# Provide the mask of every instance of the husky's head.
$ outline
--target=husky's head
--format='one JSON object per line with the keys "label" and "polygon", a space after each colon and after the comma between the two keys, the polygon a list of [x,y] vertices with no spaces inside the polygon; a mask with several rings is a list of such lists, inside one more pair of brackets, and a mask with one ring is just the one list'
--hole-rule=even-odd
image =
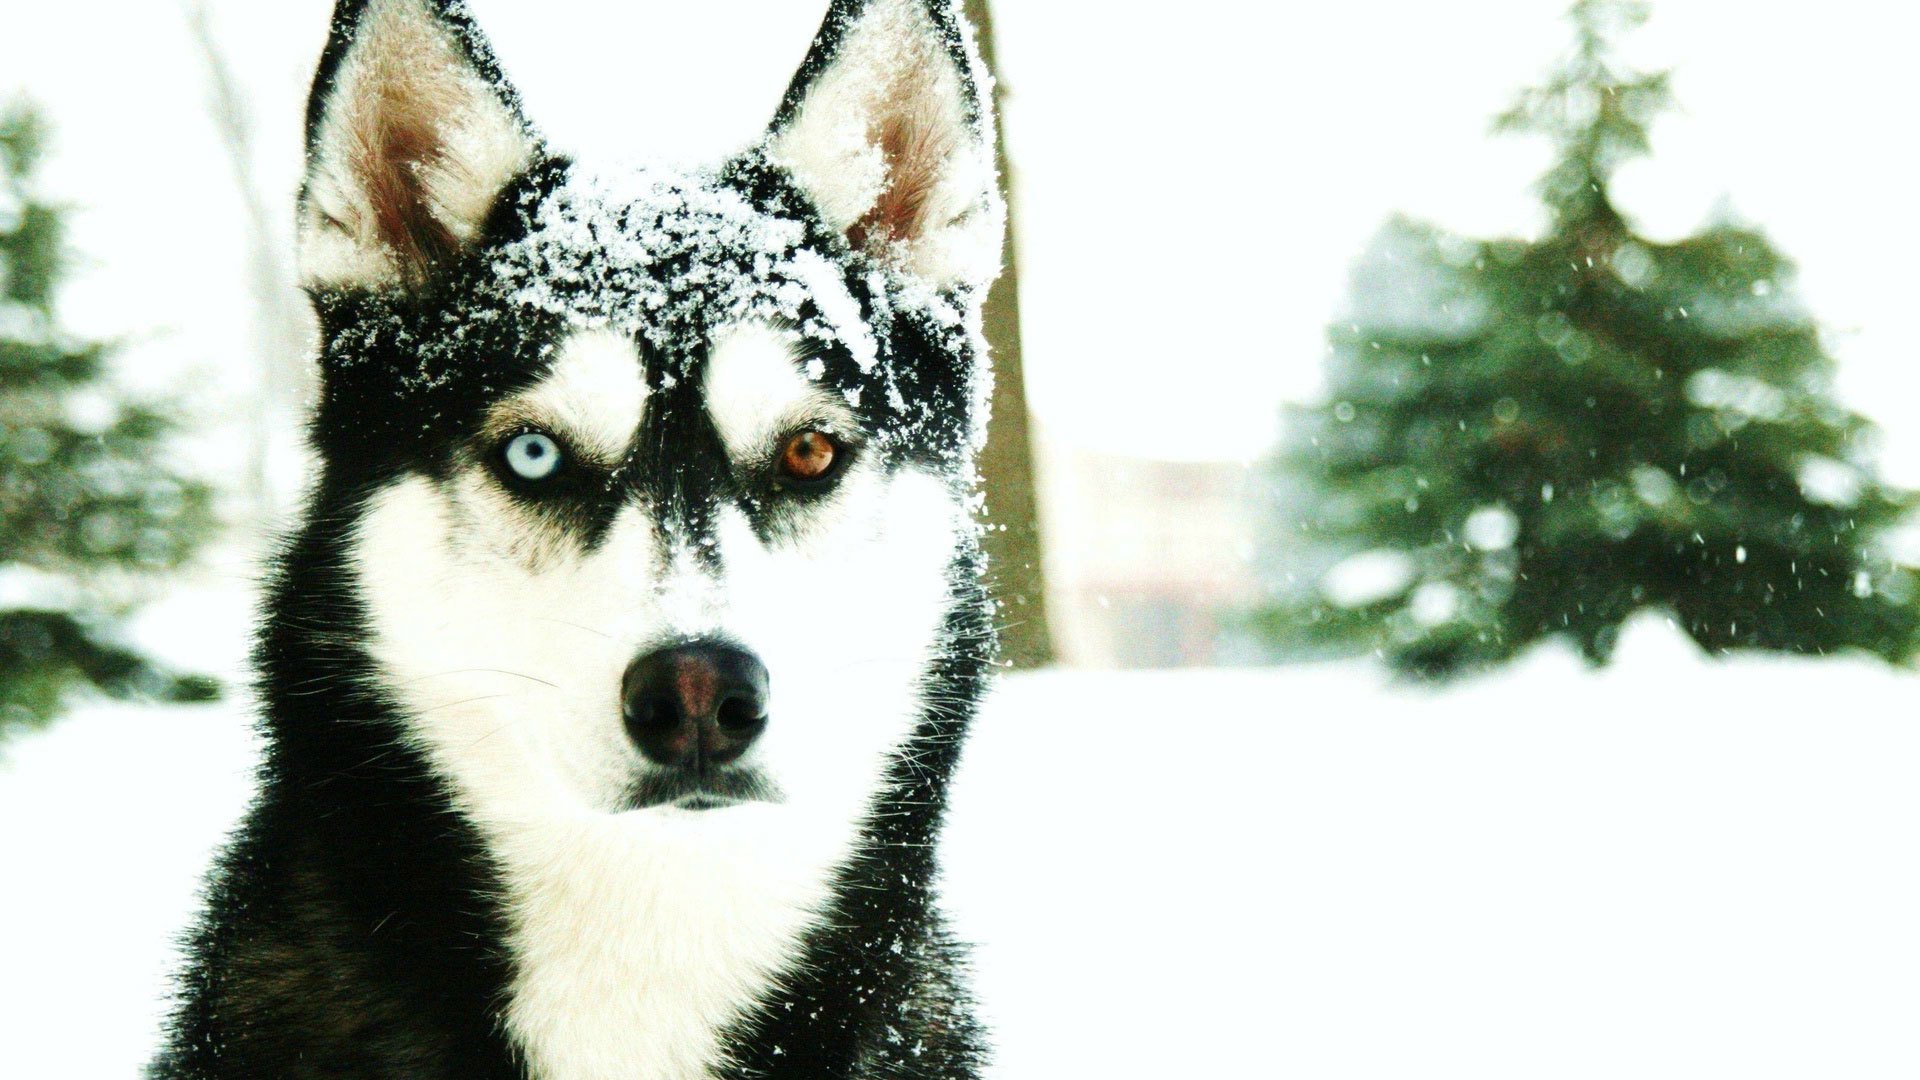
{"label": "husky's head", "polygon": [[927,682],[978,600],[970,491],[986,385],[977,303],[998,265],[1002,225],[979,62],[945,2],[839,0],[762,142],[707,172],[597,167],[553,154],[533,132],[458,0],[371,0],[342,8],[309,112],[309,167],[300,210],[301,273],[322,319],[323,397],[315,428],[325,467],[315,519],[334,518],[377,689],[402,720],[404,737],[450,774],[471,808],[488,816],[735,814],[755,805],[858,818],[883,770],[912,754],[917,725],[940,704]]}

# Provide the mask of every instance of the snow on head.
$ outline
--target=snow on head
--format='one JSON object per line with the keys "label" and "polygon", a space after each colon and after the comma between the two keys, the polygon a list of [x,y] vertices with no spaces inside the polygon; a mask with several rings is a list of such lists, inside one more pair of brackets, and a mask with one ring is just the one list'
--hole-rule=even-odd
{"label": "snow on head", "polygon": [[818,254],[808,249],[795,254],[793,265],[808,286],[815,301],[831,326],[847,345],[861,371],[871,371],[876,361],[878,347],[871,332],[862,319],[858,304],[837,270]]}
{"label": "snow on head", "polygon": [[790,324],[825,344],[838,341],[831,325],[810,315],[808,287],[792,264],[806,234],[802,223],[762,213],[738,192],[694,177],[648,168],[593,170],[574,166],[556,189],[534,199],[528,236],[503,248],[493,261],[494,275],[514,304],[640,337],[658,357],[680,357],[692,342],[707,339],[713,327],[755,319]]}
{"label": "snow on head", "polygon": [[682,358],[721,327],[757,320],[791,327],[813,346],[843,349],[866,374],[881,361],[881,332],[897,309],[913,309],[940,325],[961,324],[960,312],[944,298],[892,272],[864,273],[850,280],[833,261],[807,245],[809,231],[803,221],[770,212],[712,175],[644,167],[592,168],[574,164],[557,188],[527,196],[528,234],[500,250],[493,261],[494,277],[513,304],[638,336],[658,358]]}
{"label": "snow on head", "polygon": [[752,324],[777,327],[795,338],[795,359],[810,380],[827,384],[846,398],[877,437],[942,452],[949,465],[964,467],[984,431],[987,383],[977,289],[927,281],[900,267],[847,248],[763,159],[751,157],[711,171],[556,163],[549,179],[527,185],[517,204],[522,233],[493,249],[480,284],[500,308],[554,317],[575,328],[608,330],[641,343],[651,378],[666,386],[695,374],[709,351],[731,328]]}

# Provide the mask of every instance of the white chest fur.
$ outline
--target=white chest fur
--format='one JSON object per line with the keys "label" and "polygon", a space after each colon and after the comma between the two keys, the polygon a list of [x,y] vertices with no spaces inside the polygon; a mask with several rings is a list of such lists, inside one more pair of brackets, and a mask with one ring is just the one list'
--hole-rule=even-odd
{"label": "white chest fur", "polygon": [[480,823],[502,865],[515,970],[506,1020],[509,1034],[527,1056],[533,1077],[543,1080],[701,1080],[719,1060],[718,1033],[763,995],[795,956],[800,937],[825,900],[833,852],[802,834],[786,807],[746,805],[706,811],[658,809],[613,816]]}

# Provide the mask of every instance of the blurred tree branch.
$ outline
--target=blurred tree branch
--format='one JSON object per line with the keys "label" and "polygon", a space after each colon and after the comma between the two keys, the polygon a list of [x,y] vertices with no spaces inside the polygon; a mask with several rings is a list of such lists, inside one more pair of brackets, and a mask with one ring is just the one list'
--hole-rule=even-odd
{"label": "blurred tree branch", "polygon": [[186,0],[184,7],[187,28],[198,49],[207,74],[210,116],[227,155],[247,234],[258,394],[249,421],[249,448],[245,485],[250,505],[255,512],[270,512],[275,498],[269,470],[277,435],[293,427],[292,418],[309,388],[310,373],[305,362],[306,312],[296,301],[287,244],[269,207],[255,168],[254,130],[242,84],[214,32],[205,0]]}

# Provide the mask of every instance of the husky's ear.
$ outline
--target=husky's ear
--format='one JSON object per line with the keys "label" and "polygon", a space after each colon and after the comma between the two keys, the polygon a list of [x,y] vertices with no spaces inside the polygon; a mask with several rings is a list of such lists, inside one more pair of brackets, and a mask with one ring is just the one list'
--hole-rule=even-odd
{"label": "husky's ear", "polygon": [[500,76],[488,48],[472,24],[462,0],[340,0],[306,114],[308,158],[299,211],[300,277],[307,288],[371,288],[415,285],[471,239],[485,221],[501,190],[533,161],[538,143],[519,112],[516,94]]}
{"label": "husky's ear", "polygon": [[769,160],[787,170],[831,227],[843,231],[851,245],[938,285],[986,284],[998,273],[1005,211],[997,189],[988,77],[955,0],[834,0],[810,53],[789,88],[768,137]]}

